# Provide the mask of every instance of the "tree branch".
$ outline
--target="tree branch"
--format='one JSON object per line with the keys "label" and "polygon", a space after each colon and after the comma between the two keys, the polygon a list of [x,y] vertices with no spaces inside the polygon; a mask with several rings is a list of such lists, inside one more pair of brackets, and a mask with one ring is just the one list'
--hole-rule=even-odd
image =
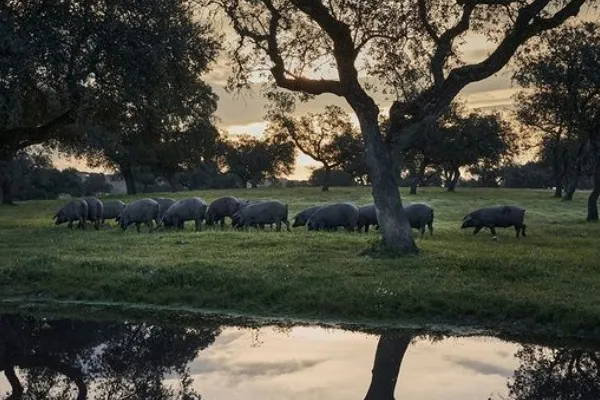
{"label": "tree branch", "polygon": [[[577,15],[585,0],[571,0],[551,17],[542,18],[538,16],[548,4],[550,0],[535,0],[520,10],[513,27],[508,31],[495,50],[483,62],[463,66],[452,69],[441,83],[435,84],[416,99],[409,103],[395,101],[390,109],[390,126],[389,135],[396,135],[406,123],[413,123],[432,115],[439,116],[443,111],[463,88],[470,83],[482,80],[501,70],[508,62],[522,43],[546,30],[557,27],[570,17]],[[473,7],[481,4],[492,5],[506,5],[514,1],[463,0],[465,10],[460,22],[453,28],[446,32],[446,43],[464,30],[467,23],[464,19],[466,15],[471,15],[468,6]],[[432,62],[433,73],[440,79],[440,61]],[[440,45],[437,51],[441,60],[445,52],[444,45]],[[403,141],[411,140],[407,136]]]}
{"label": "tree branch", "polygon": [[330,14],[329,10],[318,0],[292,0],[292,3],[318,24],[331,39],[333,43],[333,54],[337,64],[341,87],[347,88],[358,84],[358,71],[356,70],[355,63],[358,53],[352,39],[352,32],[348,25],[338,20]]}
{"label": "tree branch", "polygon": [[485,60],[479,63],[455,68],[449,74],[439,92],[451,94],[453,98],[467,84],[487,78],[502,69],[514,54],[520,45],[532,37],[537,35],[544,31],[557,27],[570,17],[577,15],[585,0],[572,0],[550,18],[538,18],[538,14],[546,7],[550,0],[536,0],[529,5],[520,10],[515,25],[502,40],[494,52]]}
{"label": "tree branch", "polygon": [[434,85],[438,86],[442,84],[444,80],[443,70],[448,58],[451,54],[454,41],[457,37],[465,32],[469,29],[471,16],[474,8],[474,4],[470,2],[466,2],[463,6],[463,12],[461,17],[457,24],[443,33],[436,41],[437,47],[431,62],[431,68],[434,79]]}
{"label": "tree branch", "polygon": [[0,131],[0,160],[11,156],[17,151],[32,145],[42,143],[52,139],[53,135],[57,129],[61,128],[67,125],[75,123],[77,116],[75,110],[70,109],[47,122],[43,125],[37,127],[17,128]]}
{"label": "tree branch", "polygon": [[418,10],[419,18],[425,30],[429,35],[435,43],[438,43],[440,38],[435,28],[431,25],[428,19],[428,14],[427,9],[426,0],[418,0]]}

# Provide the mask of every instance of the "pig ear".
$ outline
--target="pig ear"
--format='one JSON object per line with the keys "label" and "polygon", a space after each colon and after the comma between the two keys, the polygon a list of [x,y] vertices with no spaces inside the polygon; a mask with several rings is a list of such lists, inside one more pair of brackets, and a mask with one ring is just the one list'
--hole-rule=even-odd
{"label": "pig ear", "polygon": [[470,215],[468,215],[463,218],[463,222],[466,222],[471,220],[472,218],[472,216]]}
{"label": "pig ear", "polygon": [[58,218],[58,214],[56,214],[51,218],[54,220]]}

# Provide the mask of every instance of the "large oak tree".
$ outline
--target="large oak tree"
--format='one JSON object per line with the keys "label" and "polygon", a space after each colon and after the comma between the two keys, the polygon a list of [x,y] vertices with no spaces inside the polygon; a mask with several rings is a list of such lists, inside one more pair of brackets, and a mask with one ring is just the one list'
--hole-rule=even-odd
{"label": "large oak tree", "polygon": [[[364,141],[375,203],[379,211],[380,225],[385,245],[402,252],[416,252],[417,248],[399,197],[395,164],[397,146],[404,146],[435,120],[466,85],[486,78],[501,70],[524,42],[546,30],[557,27],[570,17],[575,16],[588,0],[443,0],[395,0],[383,2],[351,0],[198,0],[216,6],[227,15],[239,39],[232,49],[234,72],[232,86],[247,86],[263,71],[280,88],[299,93],[304,97],[328,93],[344,98],[357,115]],[[386,133],[378,125],[380,110],[375,101],[367,78],[374,78],[388,90],[399,94],[389,110],[390,125]],[[485,35],[494,44],[488,56],[477,62],[467,62],[460,47],[471,33]]]}

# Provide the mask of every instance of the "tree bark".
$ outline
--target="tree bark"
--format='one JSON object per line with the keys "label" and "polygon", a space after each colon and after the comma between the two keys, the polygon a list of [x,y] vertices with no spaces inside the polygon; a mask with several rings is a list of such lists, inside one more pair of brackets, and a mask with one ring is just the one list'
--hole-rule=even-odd
{"label": "tree bark", "polygon": [[562,182],[562,178],[561,176],[557,176],[556,178],[555,176],[555,191],[553,197],[557,198],[561,198],[562,197],[563,187]]}
{"label": "tree bark", "polygon": [[593,144],[592,146],[594,153],[595,168],[594,169],[594,175],[593,179],[594,183],[593,189],[588,198],[588,205],[587,222],[596,222],[599,220],[597,203],[600,196],[600,152],[597,145]]}
{"label": "tree bark", "polygon": [[418,182],[416,179],[412,179],[409,193],[411,195],[415,195],[417,194],[418,186]]}
{"label": "tree bark", "polygon": [[11,386],[12,392],[8,399],[12,399],[16,400],[22,398],[23,392],[24,394],[24,389],[19,379],[14,370],[14,366],[7,366],[4,371],[5,376],[7,380]]}
{"label": "tree bark", "polygon": [[572,180],[570,181],[567,189],[563,198],[564,201],[571,201],[573,198],[576,190],[579,185],[580,176],[581,172],[580,171],[580,167],[578,167],[577,170],[574,175]]}
{"label": "tree bark", "polygon": [[330,183],[330,179],[331,171],[329,167],[328,166],[324,166],[324,180],[323,184],[322,191],[329,191]]}
{"label": "tree bark", "polygon": [[425,158],[422,163],[416,171],[412,171],[415,173],[411,179],[410,194],[412,195],[416,195],[417,193],[418,187],[423,181],[424,176],[425,174],[425,170],[427,166],[428,162]]}
{"label": "tree bark", "polygon": [[557,198],[561,198],[563,194],[563,180],[565,171],[561,168],[563,164],[561,161],[561,156],[562,152],[558,148],[558,144],[557,144],[553,154],[554,158],[553,163],[553,169],[555,181],[555,191],[553,197]]}
{"label": "tree bark", "polygon": [[132,195],[138,194],[136,189],[134,176],[131,167],[122,167],[121,170],[122,173],[125,181],[126,182],[127,194]]}
{"label": "tree bark", "polygon": [[454,193],[460,177],[460,172],[458,168],[455,168],[451,173],[447,182],[447,191],[450,192]]}
{"label": "tree bark", "polygon": [[394,393],[402,360],[412,339],[412,335],[383,334],[380,338],[377,347],[372,373],[372,378],[365,400],[394,400]]}
{"label": "tree bark", "polygon": [[380,228],[385,246],[403,253],[418,253],[418,249],[415,243],[411,227],[403,208],[398,187],[395,164],[391,144],[384,143],[378,124],[378,108],[369,97],[357,105],[353,106],[359,121],[366,148],[366,160],[369,167],[372,186],[372,192],[377,210]]}

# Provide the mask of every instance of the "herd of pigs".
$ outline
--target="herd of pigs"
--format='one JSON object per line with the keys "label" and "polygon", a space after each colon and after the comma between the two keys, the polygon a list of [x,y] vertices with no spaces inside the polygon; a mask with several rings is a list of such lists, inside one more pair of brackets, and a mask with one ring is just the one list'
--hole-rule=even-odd
{"label": "herd of pigs", "polygon": [[[118,222],[123,231],[135,224],[139,233],[141,225],[147,225],[151,231],[155,228],[183,230],[185,221],[194,221],[196,231],[200,231],[204,222],[208,226],[219,224],[224,227],[226,218],[230,218],[232,227],[240,229],[251,227],[264,229],[265,225],[274,226],[279,232],[283,223],[290,232],[287,204],[276,200],[250,200],[227,196],[218,199],[209,204],[200,197],[193,197],[176,200],[168,198],[145,198],[134,201],[127,205],[120,200],[112,199],[103,201],[95,197],[89,197],[74,199],[61,208],[54,216],[57,225],[67,223],[70,229],[76,221],[78,228],[85,229],[88,220],[97,229],[108,220],[112,219]],[[376,207],[372,204],[359,207],[347,202],[319,205],[305,209],[293,217],[293,227],[306,226],[308,230],[315,231],[323,230],[330,231],[341,227],[349,231],[368,232],[370,226],[379,227]],[[506,205],[498,205],[485,207],[471,212],[463,219],[462,228],[474,228],[473,234],[477,234],[482,228],[488,228],[495,239],[497,227],[514,227],[517,238],[521,234],[525,237],[524,209],[516,206]],[[423,237],[427,228],[433,236],[434,211],[429,205],[422,203],[405,205],[404,209],[412,228],[418,229]]]}

